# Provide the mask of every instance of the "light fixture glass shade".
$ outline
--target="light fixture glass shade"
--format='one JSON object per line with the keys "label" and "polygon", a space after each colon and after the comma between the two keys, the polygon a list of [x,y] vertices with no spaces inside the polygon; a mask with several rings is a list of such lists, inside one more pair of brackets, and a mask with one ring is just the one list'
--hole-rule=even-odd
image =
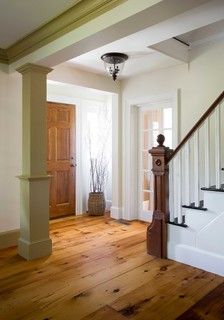
{"label": "light fixture glass shade", "polygon": [[101,56],[101,58],[104,62],[105,68],[107,71],[112,77],[114,81],[115,81],[123,69],[125,61],[129,58],[128,57],[126,54],[114,52],[110,52],[112,53],[107,53]]}

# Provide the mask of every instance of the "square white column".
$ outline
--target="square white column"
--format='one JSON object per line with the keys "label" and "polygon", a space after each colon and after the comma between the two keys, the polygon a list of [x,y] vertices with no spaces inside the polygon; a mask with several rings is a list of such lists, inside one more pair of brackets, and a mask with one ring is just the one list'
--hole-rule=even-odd
{"label": "square white column", "polygon": [[52,251],[52,243],[49,237],[49,177],[46,172],[46,82],[46,78],[51,69],[45,67],[32,64],[27,64],[16,70],[22,74],[23,95],[22,118],[22,175],[20,176],[21,194],[20,232],[20,236],[18,246],[18,251],[21,256],[28,260],[30,260],[50,255]]}

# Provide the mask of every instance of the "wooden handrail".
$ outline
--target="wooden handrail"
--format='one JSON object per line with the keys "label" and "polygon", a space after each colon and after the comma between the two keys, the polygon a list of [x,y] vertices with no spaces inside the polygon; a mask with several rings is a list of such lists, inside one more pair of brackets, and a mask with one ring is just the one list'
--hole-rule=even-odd
{"label": "wooden handrail", "polygon": [[212,104],[208,109],[201,117],[193,127],[183,139],[173,152],[169,158],[167,163],[171,161],[175,156],[178,152],[189,139],[194,133],[201,125],[206,119],[215,109],[224,98],[224,90]]}

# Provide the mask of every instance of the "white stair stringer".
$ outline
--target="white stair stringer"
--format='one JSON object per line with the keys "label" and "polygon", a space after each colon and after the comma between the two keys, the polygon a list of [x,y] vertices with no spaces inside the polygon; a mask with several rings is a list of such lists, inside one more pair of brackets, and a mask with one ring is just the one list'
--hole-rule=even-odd
{"label": "white stair stringer", "polygon": [[213,220],[207,225],[202,229],[200,230],[196,236],[196,247],[200,248],[200,249],[224,256],[224,211],[223,213],[219,215],[216,219]]}
{"label": "white stair stringer", "polygon": [[174,225],[168,224],[168,242],[175,243],[179,243],[191,246],[196,246],[196,232],[190,228],[184,228]]}
{"label": "white stair stringer", "polygon": [[224,256],[220,255],[194,247],[182,244],[168,242],[168,258],[188,265],[192,266],[220,275],[220,276],[224,276]]}
{"label": "white stair stringer", "polygon": [[189,209],[185,209],[185,224],[189,227],[183,228],[176,225],[168,225],[168,258],[214,273],[224,276],[224,196],[224,192],[205,191],[205,207],[210,210],[204,211]]}
{"label": "white stair stringer", "polygon": [[209,211],[203,211],[191,209],[186,209],[185,214],[185,224],[195,231],[198,232],[206,226],[212,221],[217,218],[217,214],[213,212]]}

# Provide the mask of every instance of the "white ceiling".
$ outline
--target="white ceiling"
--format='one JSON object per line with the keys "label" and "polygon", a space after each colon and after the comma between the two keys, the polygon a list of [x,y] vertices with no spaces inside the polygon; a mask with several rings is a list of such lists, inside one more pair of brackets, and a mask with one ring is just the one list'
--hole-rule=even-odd
{"label": "white ceiling", "polygon": [[[173,66],[184,62],[173,58],[172,57],[148,47],[150,36],[147,29],[145,29],[126,37],[76,57],[68,62],[71,66],[88,71],[107,75],[102,61],[100,58],[105,52],[119,52],[126,53],[129,57],[119,78],[124,78],[135,75]],[[190,48],[208,41],[215,38],[220,37],[220,35],[224,36],[224,20],[219,21],[178,36],[177,37],[190,44]]]}
{"label": "white ceiling", "polygon": [[126,53],[129,57],[119,78],[123,78],[146,72],[149,72],[157,69],[169,67],[180,63],[181,62],[176,60],[158,52],[147,47],[147,39],[141,31],[130,36],[116,41],[79,56],[69,61],[69,64],[74,67],[88,71],[97,73],[102,74],[107,74],[104,68],[104,64],[100,57],[107,52],[119,52]]}
{"label": "white ceiling", "polygon": [[184,41],[192,46],[192,47],[209,41],[210,40],[218,38],[222,36],[224,36],[224,20],[220,20],[220,21],[213,23],[203,27],[186,33],[178,36],[178,38]]}
{"label": "white ceiling", "polygon": [[33,31],[68,9],[80,1],[81,0],[0,0],[0,48],[6,48],[15,43],[15,42],[29,34]]}

